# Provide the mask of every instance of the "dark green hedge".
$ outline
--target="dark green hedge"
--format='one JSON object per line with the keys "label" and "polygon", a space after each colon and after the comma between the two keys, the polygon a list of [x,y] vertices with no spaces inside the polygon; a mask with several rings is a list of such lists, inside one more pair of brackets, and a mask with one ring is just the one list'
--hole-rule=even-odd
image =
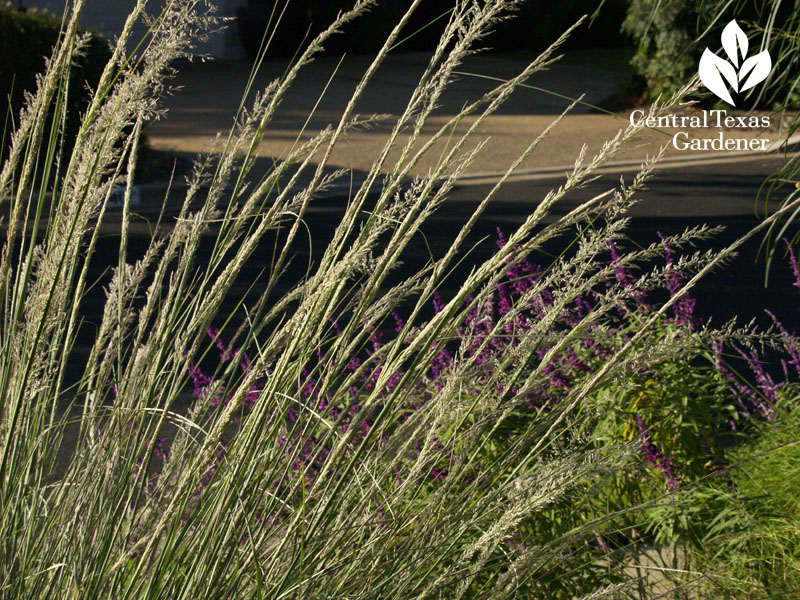
{"label": "dark green hedge", "polygon": [[[659,94],[669,95],[689,81],[697,72],[700,58],[706,47],[721,56],[721,31],[733,18],[747,34],[753,51],[759,48],[763,37],[768,33],[769,49],[773,65],[772,73],[765,83],[752,89],[737,107],[779,108],[800,106],[800,92],[797,88],[800,69],[800,2],[788,3],[775,0],[672,0],[630,0],[628,12],[623,24],[623,31],[631,37],[638,50],[631,65],[647,80],[651,96]],[[708,103],[716,102],[714,98],[709,98]]]}
{"label": "dark green hedge", "polygon": [[[50,55],[59,35],[61,21],[46,13],[32,10],[22,11],[10,4],[0,4],[0,111],[2,115],[0,123],[0,133],[10,111],[15,122],[24,100],[24,91],[33,92],[36,87],[36,75],[44,71],[45,57]],[[70,77],[66,131],[67,139],[73,138],[80,124],[80,118],[88,103],[87,85],[94,89],[111,54],[109,44],[104,37],[94,34],[84,54],[76,59],[71,71]],[[1,140],[3,148],[7,147],[11,131],[6,131],[6,138]]]}

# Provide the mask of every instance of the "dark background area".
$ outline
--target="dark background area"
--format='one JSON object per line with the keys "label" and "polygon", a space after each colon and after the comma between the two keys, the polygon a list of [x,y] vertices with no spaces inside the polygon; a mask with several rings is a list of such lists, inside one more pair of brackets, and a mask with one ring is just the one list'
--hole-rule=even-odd
{"label": "dark background area", "polygon": [[[498,51],[540,51],[546,48],[564,31],[586,14],[592,15],[600,4],[595,0],[567,0],[559,2],[528,2],[507,15],[512,18],[498,23],[494,32],[483,41],[482,45]],[[293,2],[290,9],[285,12],[267,53],[274,56],[290,56],[334,19],[339,12],[351,8],[353,3],[349,0],[306,0],[301,2]],[[334,53],[349,52],[370,52],[378,49],[393,26],[409,6],[411,0],[383,0],[372,11],[346,26],[344,31],[326,44],[326,51]],[[628,5],[628,0],[607,0],[593,20],[584,23],[567,41],[563,49],[583,49],[597,47],[618,47],[626,44],[626,38],[619,33]],[[413,51],[433,49],[446,25],[455,2],[451,0],[423,3],[415,13],[401,36],[404,40],[398,50]],[[282,2],[276,4],[275,0],[251,0],[239,13],[239,25],[243,41],[251,57],[255,56],[267,29],[275,20]]]}

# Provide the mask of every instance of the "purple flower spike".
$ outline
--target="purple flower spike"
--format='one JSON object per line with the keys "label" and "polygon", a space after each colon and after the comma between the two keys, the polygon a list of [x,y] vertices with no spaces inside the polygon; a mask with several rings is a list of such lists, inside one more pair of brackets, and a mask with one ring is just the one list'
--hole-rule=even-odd
{"label": "purple flower spike", "polygon": [[398,312],[397,310],[392,310],[391,314],[395,322],[395,326],[394,330],[397,334],[401,332],[405,325],[405,321]]}
{"label": "purple flower spike", "polygon": [[[666,238],[661,232],[657,232],[662,242],[668,267],[666,285],[672,299],[681,289],[685,280],[685,276],[676,268],[674,268],[675,262],[671,247],[666,242]],[[699,322],[694,316],[694,309],[697,301],[686,293],[675,302],[672,308],[676,323],[687,326],[690,330]]]}
{"label": "purple flower spike", "polygon": [[242,370],[245,374],[249,373],[252,367],[252,361],[247,353],[242,353],[242,358],[240,362],[240,366]]}
{"label": "purple flower spike", "polygon": [[756,394],[753,395],[756,408],[769,422],[776,418],[774,407],[779,399],[779,390],[781,385],[776,383],[769,374],[765,371],[761,362],[755,352],[751,351],[746,354],[740,349],[736,348],[737,352],[746,360],[752,372],[755,377],[756,383],[763,397]]}
{"label": "purple flower spike", "polygon": [[498,307],[498,311],[501,317],[507,314],[512,310],[512,301],[507,286],[501,283],[497,287],[499,298]]}
{"label": "purple flower spike", "polygon": [[194,390],[193,391],[194,397],[201,397],[205,392],[205,388],[211,383],[212,379],[210,376],[204,373],[193,361],[189,363],[189,373],[192,380]]}
{"label": "purple flower spike", "polygon": [[446,304],[442,296],[438,291],[433,291],[433,300],[434,312],[437,314],[441,312],[444,308]]}
{"label": "purple flower spike", "polygon": [[342,329],[341,327],[336,320],[337,319],[329,318],[329,321],[337,335],[341,335],[342,333]]}
{"label": "purple flower spike", "polygon": [[[790,333],[785,327],[770,310],[764,310],[771,319],[780,332],[784,339],[786,349],[789,355],[789,360],[786,360],[785,363],[794,367],[799,378],[800,376],[800,345],[794,333]],[[789,378],[787,372],[786,377],[787,383]]]}
{"label": "purple flower spike", "polygon": [[712,347],[714,354],[715,365],[720,374],[732,384],[734,395],[739,405],[738,413],[745,418],[750,418],[750,411],[749,407],[753,405],[756,400],[754,391],[750,388],[742,383],[728,368],[722,359],[722,344],[719,342],[715,342]]}
{"label": "purple flower spike", "polygon": [[500,227],[496,227],[497,237],[497,244],[498,248],[502,249],[507,243],[507,241]]}
{"label": "purple flower spike", "polygon": [[790,258],[790,263],[795,280],[793,284],[796,287],[800,288],[800,268],[798,267],[798,263],[797,258],[789,241],[784,239],[785,244],[786,243]]}
{"label": "purple flower spike", "polygon": [[[625,288],[629,288],[635,283],[635,279],[625,267],[615,267],[615,277],[620,284]],[[611,258],[610,265],[612,266],[616,265],[620,262],[621,257],[613,240],[607,242],[610,249]]]}
{"label": "purple flower spike", "polygon": [[223,342],[220,336],[220,331],[210,325],[207,330],[208,334],[215,342],[216,346],[220,352],[220,358],[222,362],[226,362],[238,353],[234,351]]}
{"label": "purple flower spike", "polygon": [[641,416],[637,414],[636,417],[640,432],[639,438],[643,443],[641,451],[649,462],[660,470],[666,479],[668,487],[672,491],[676,491],[679,487],[680,483],[675,473],[674,457],[667,457],[653,442],[649,434],[649,431]]}

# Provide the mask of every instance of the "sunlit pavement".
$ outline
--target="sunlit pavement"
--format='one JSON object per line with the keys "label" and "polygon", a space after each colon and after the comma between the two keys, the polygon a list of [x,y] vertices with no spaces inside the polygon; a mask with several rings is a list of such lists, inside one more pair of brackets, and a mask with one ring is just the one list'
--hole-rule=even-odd
{"label": "sunlit pavement", "polygon": [[[632,177],[638,163],[667,143],[666,159],[660,168],[669,190],[656,191],[634,212],[634,216],[677,216],[752,215],[755,199],[749,186],[780,166],[782,158],[758,153],[677,151],[670,142],[673,130],[651,129],[616,157],[607,171]],[[476,200],[569,103],[565,98],[579,98],[591,106],[614,92],[621,76],[613,71],[556,64],[530,78],[528,87],[517,90],[497,113],[487,119],[472,142],[489,140],[452,195],[452,202]],[[210,62],[180,63],[174,84],[177,88],[165,101],[166,117],[150,126],[148,134],[152,148],[190,154],[219,149],[238,109],[251,67],[249,62]],[[326,125],[336,122],[370,62],[365,55],[344,58],[322,57],[308,65],[287,93],[258,150],[257,170],[266,171],[290,150],[297,140],[307,139]],[[388,115],[388,121],[348,134],[331,156],[330,168],[349,168],[351,174],[334,185],[328,193],[332,200],[344,198],[358,185],[383,146],[392,121],[401,113],[429,57],[423,53],[391,55],[368,87],[356,109],[360,115]],[[629,122],[628,115],[590,114],[586,105],[577,105],[522,165],[497,200],[531,207],[551,186],[557,185],[585,143],[588,158]],[[451,88],[445,93],[433,118],[423,131],[423,141],[467,103],[524,68],[533,55],[477,55],[466,60]],[[266,62],[254,81],[253,90],[261,89],[286,70],[287,61],[274,59]],[[452,137],[448,135],[445,142],[434,148],[416,166],[410,175],[426,177]],[[772,144],[783,135],[777,129],[736,131],[736,136],[769,137]],[[164,185],[143,186],[146,204],[160,205]],[[468,117],[458,125],[456,134],[470,125],[476,117]],[[398,155],[394,152],[382,170],[390,172]]]}
{"label": "sunlit pavement", "polygon": [[[590,107],[613,93],[621,82],[618,71],[555,64],[529,78],[526,87],[519,88],[479,129],[474,141],[488,139],[487,145],[470,168],[470,173],[501,172],[570,104],[569,99],[583,98],[519,168],[523,170],[572,164],[585,143],[590,157],[600,149],[603,143],[629,124],[630,114],[590,114]],[[220,147],[216,135],[230,130],[251,70],[250,62],[209,62],[180,63],[174,83],[178,89],[165,100],[166,117],[149,127],[150,144],[156,149],[194,153]],[[343,59],[322,56],[307,66],[289,89],[258,150],[260,157],[283,158],[298,139],[308,139],[322,128],[337,121],[369,64],[368,56],[350,56]],[[365,91],[355,110],[360,116],[384,115],[374,126],[349,133],[332,154],[330,166],[367,171],[383,145],[393,120],[401,114],[429,58],[424,52],[389,56]],[[481,94],[520,72],[535,56],[526,54],[487,55],[470,56],[459,69],[459,74],[440,100],[438,108],[423,131],[422,141],[426,141],[465,105],[479,98]],[[672,135],[682,128],[651,128],[615,159],[636,161],[654,153],[662,144],[668,144],[667,157],[704,158],[719,152],[678,150],[671,145]],[[467,117],[417,164],[412,175],[425,176],[441,155],[443,148],[475,122],[476,114]],[[256,77],[251,93],[264,88],[287,69],[287,61],[275,59],[266,62]],[[740,138],[779,139],[777,118],[773,130],[732,129],[724,133]],[[688,137],[718,135],[718,130],[688,129]],[[384,171],[391,171],[397,152],[387,161]]]}

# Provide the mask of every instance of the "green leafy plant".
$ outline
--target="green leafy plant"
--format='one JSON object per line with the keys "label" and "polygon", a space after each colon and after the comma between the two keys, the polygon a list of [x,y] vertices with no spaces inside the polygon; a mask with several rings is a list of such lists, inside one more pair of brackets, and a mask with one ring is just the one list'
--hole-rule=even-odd
{"label": "green leafy plant", "polygon": [[[0,148],[5,156],[12,133],[19,125],[16,118],[25,101],[25,94],[35,92],[37,85],[37,78],[45,72],[45,62],[51,55],[59,40],[63,22],[48,13],[34,10],[21,11],[9,2],[0,5],[0,112],[4,125],[4,135],[0,140]],[[108,41],[98,34],[79,30],[79,35],[86,37],[79,52],[75,52],[73,64],[69,65],[68,83],[65,87],[65,98],[66,108],[64,118],[65,137],[68,141],[73,139],[79,127],[81,118],[89,102],[111,53]]]}
{"label": "green leafy plant", "polygon": [[708,532],[693,557],[699,566],[712,574],[705,586],[707,594],[722,598],[784,597],[793,595],[800,586],[800,529],[797,524],[800,513],[796,485],[798,469],[800,431],[796,403],[799,390],[795,386],[784,389],[783,396],[787,401],[776,420],[758,427],[758,434],[732,452],[727,485],[707,486],[704,491],[716,508],[709,522]]}

